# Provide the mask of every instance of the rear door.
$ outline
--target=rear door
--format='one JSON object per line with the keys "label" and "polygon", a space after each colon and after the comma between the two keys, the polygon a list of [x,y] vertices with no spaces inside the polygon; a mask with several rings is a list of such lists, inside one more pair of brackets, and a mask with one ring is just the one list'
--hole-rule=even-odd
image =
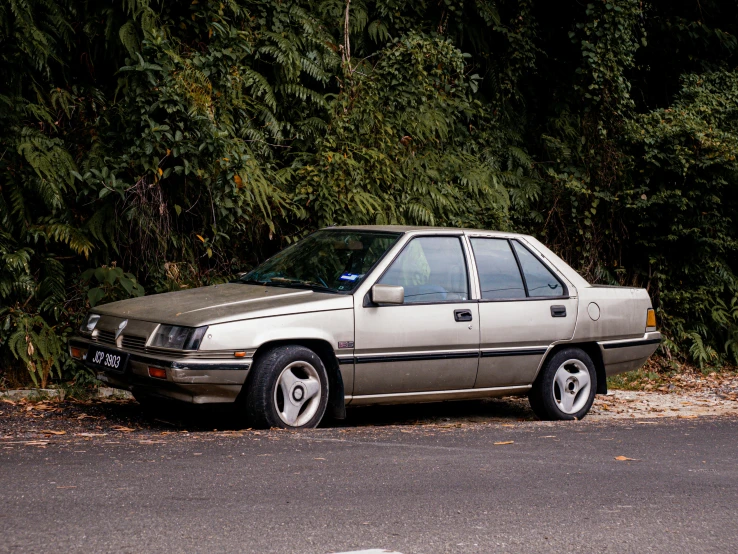
{"label": "rear door", "polygon": [[577,298],[569,294],[570,289],[562,277],[555,274],[551,269],[520,241],[513,239],[471,236],[470,241],[478,273],[481,295],[479,306],[481,356],[475,388],[523,385],[532,384],[541,361],[551,343],[572,338],[575,326],[577,310]]}
{"label": "rear door", "polygon": [[461,235],[448,235],[441,236],[420,236],[410,240],[376,283],[403,286],[405,291],[405,302],[401,305],[355,305],[355,371],[354,396],[396,394],[426,391],[456,390],[473,388],[477,371],[479,351],[479,313],[476,301],[471,301],[466,249]]}

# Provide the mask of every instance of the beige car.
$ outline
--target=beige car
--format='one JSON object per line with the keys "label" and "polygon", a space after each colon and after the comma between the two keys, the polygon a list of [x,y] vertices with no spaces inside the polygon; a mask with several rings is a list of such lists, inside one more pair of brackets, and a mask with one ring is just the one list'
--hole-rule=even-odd
{"label": "beige car", "polygon": [[606,376],[640,368],[661,342],[649,296],[644,289],[591,285],[536,239],[514,233],[425,227],[367,226],[326,228],[285,249],[233,283],[124,300],[95,308],[70,346],[70,354],[97,371],[102,382],[129,391],[143,403],[163,397],[194,403],[239,402],[253,426],[296,428],[316,427],[327,413],[338,418],[345,417],[345,406],[471,399],[508,395],[527,395],[536,414],[545,419],[572,419],[585,417],[597,393],[606,393]]}

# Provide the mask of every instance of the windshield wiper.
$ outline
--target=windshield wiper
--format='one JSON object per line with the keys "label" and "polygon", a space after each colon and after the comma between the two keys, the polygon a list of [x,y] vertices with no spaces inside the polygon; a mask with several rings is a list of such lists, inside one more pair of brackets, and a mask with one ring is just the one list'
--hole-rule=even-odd
{"label": "windshield wiper", "polygon": [[260,281],[253,279],[244,280],[242,279],[237,279],[236,282],[244,284],[254,284],[264,286],[264,285],[268,285],[270,283],[267,281]]}
{"label": "windshield wiper", "polygon": [[322,291],[334,293],[336,292],[335,290],[318,283],[312,281],[293,278],[277,277],[272,277],[268,283],[275,284],[278,286],[282,284],[289,286],[298,286],[307,287],[311,289],[318,289]]}
{"label": "windshield wiper", "polygon": [[236,281],[243,284],[253,284],[263,286],[289,287],[304,288],[308,288],[312,290],[318,290],[322,292],[337,293],[336,290],[312,281],[293,278],[277,277],[272,277],[267,280],[260,281],[253,279],[243,280],[242,278]]}

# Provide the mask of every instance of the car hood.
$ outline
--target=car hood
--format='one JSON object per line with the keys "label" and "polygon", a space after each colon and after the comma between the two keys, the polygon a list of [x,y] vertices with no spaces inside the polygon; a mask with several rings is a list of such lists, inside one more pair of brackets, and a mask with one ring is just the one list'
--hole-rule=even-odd
{"label": "car hood", "polygon": [[104,315],[145,321],[194,327],[244,319],[301,313],[353,308],[353,296],[317,292],[301,289],[229,283],[224,284],[141,297],[115,302],[96,307],[92,312]]}

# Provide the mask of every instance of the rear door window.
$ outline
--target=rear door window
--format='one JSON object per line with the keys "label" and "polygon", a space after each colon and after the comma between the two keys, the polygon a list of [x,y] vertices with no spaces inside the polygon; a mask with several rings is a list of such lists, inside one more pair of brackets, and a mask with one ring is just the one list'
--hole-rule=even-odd
{"label": "rear door window", "polygon": [[526,297],[525,287],[516,261],[508,240],[504,239],[480,238],[472,238],[471,243],[478,270],[480,282],[482,299],[496,300],[505,299],[520,299]]}
{"label": "rear door window", "polygon": [[553,273],[544,265],[528,250],[516,241],[512,241],[516,253],[524,275],[529,297],[553,297],[562,296],[565,294],[563,285]]}

